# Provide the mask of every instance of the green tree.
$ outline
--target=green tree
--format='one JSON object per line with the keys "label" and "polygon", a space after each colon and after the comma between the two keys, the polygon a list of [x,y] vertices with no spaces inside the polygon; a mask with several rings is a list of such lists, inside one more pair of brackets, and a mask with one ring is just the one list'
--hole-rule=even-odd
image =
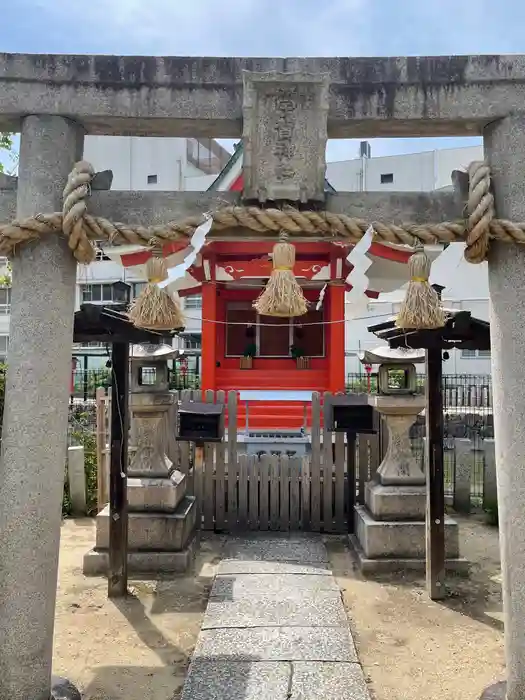
{"label": "green tree", "polygon": [[[9,133],[0,133],[0,151],[4,150],[11,154],[12,152],[12,135]],[[4,171],[4,166],[0,161],[0,173]]]}

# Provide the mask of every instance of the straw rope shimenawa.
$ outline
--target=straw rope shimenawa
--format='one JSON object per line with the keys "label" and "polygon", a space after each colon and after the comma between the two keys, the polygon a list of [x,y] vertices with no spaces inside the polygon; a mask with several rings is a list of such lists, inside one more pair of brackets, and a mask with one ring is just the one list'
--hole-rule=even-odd
{"label": "straw rope shimenawa", "polygon": [[[255,207],[230,206],[217,210],[213,215],[212,236],[226,229],[241,227],[259,233],[273,233],[276,237],[283,231],[289,235],[335,236],[346,238],[353,243],[361,239],[372,222],[377,242],[414,246],[417,241],[425,245],[466,241],[465,257],[471,262],[479,263],[486,259],[489,247],[490,239],[525,244],[525,222],[519,223],[494,218],[494,200],[490,190],[490,168],[480,161],[469,165],[469,193],[465,220],[430,224],[405,224],[399,225],[367,221],[331,212],[299,211],[292,208],[281,209],[262,209]],[[17,246],[50,233],[66,235],[75,258],[82,263],[88,263],[94,259],[94,250],[91,241],[107,241],[113,245],[129,244],[152,245],[190,237],[203,220],[202,216],[191,216],[178,221],[156,226],[134,226],[87,214],[86,200],[90,192],[89,184],[94,174],[92,166],[84,160],[74,166],[64,192],[63,213],[40,214],[0,226],[0,255],[11,257]]]}
{"label": "straw rope shimenawa", "polygon": [[[210,238],[224,230],[240,227],[260,234],[316,236],[345,238],[351,243],[358,242],[370,226],[374,226],[374,240],[385,243],[407,245],[417,249],[416,254],[421,257],[421,245],[440,244],[465,241],[465,257],[471,263],[481,263],[486,259],[491,239],[525,245],[525,222],[517,223],[496,218],[488,164],[474,161],[468,168],[469,188],[465,220],[430,224],[405,224],[399,225],[367,221],[331,212],[299,211],[291,207],[280,209],[261,209],[257,207],[227,206],[214,212]],[[162,225],[145,227],[112,222],[103,217],[90,216],[87,212],[87,199],[90,194],[90,184],[95,174],[92,166],[84,160],[74,166],[64,190],[63,212],[59,213],[41,214],[0,226],[0,255],[11,257],[19,245],[49,234],[65,235],[74,256],[81,263],[90,263],[95,257],[94,241],[108,241],[111,245],[138,244],[157,249],[167,242],[189,238],[204,220],[203,216],[192,216]],[[414,284],[429,286],[427,278],[416,276],[410,282],[406,303],[410,306],[413,301],[415,306],[403,310],[405,323],[409,317],[415,319],[426,302],[421,287],[410,286]],[[434,322],[439,323],[439,312],[434,308]],[[423,258],[418,264],[427,269]]]}

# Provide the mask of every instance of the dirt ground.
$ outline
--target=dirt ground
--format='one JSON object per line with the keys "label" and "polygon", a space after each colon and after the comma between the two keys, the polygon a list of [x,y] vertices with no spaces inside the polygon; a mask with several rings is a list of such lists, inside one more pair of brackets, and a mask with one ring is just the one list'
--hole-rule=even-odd
{"label": "dirt ground", "polygon": [[[428,602],[422,579],[388,576],[378,580],[365,580],[356,569],[351,555],[341,539],[331,538],[327,541],[332,567],[340,585],[371,692],[375,700],[477,700],[485,687],[502,676],[504,671],[498,540],[497,530],[483,525],[480,520],[470,518],[460,520],[462,554],[473,563],[470,579],[452,578],[448,582],[450,596],[442,603]],[[80,687],[86,700],[178,700],[200,626],[214,573],[221,558],[224,538],[220,536],[202,539],[194,575],[159,581],[131,581],[132,596],[124,602],[107,601],[105,578],[84,578],[81,568],[83,555],[94,543],[94,522],[90,520],[70,521],[63,524],[55,636],[54,672],[66,675]]]}
{"label": "dirt ground", "polygon": [[81,688],[85,700],[178,700],[189,663],[196,642],[216,567],[221,559],[223,538],[219,536],[208,541],[202,541],[196,561],[195,575],[155,581],[130,581],[129,589],[132,595],[125,601],[107,600],[107,581],[103,578],[85,578],[82,573],[82,557],[93,545],[95,537],[94,520],[65,520],[62,530],[54,651],[54,673],[66,676]]}
{"label": "dirt ground", "polygon": [[363,578],[356,570],[354,560],[342,542],[327,541],[332,568],[340,586],[363,668],[374,700],[479,700],[482,690],[504,676],[503,634],[498,533],[497,528],[486,527],[481,517],[459,518],[461,554],[472,563],[470,578],[449,577],[447,581],[448,598],[441,602],[431,602],[426,595],[424,579],[389,575],[373,580]]}

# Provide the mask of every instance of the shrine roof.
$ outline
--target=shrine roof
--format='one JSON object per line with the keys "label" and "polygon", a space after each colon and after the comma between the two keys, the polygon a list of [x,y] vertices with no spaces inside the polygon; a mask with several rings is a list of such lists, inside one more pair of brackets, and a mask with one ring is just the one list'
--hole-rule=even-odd
{"label": "shrine roof", "polygon": [[[243,156],[244,150],[242,141],[237,143],[234,151],[229,160],[215,179],[208,188],[206,192],[219,191],[239,191],[242,187],[242,172]],[[329,182],[325,177],[325,194],[335,194],[336,190]]]}
{"label": "shrine roof", "polygon": [[476,350],[490,350],[490,324],[486,321],[473,317],[469,311],[462,311],[446,309],[447,319],[444,328],[415,330],[403,329],[396,326],[396,317],[391,317],[386,321],[368,326],[367,330],[386,342],[392,348],[427,349],[437,348],[445,350],[454,348]]}
{"label": "shrine roof", "polygon": [[74,314],[74,337],[73,342],[77,343],[94,341],[112,343],[147,344],[160,344],[171,337],[174,333],[142,329],[135,327],[121,308],[115,308],[116,305],[82,304],[79,311]]}

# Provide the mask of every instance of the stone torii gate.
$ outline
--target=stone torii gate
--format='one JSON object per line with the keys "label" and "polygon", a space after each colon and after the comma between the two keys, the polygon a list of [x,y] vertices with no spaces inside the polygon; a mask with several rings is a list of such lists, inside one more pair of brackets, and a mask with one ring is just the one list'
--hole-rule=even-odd
{"label": "stone torii gate", "polygon": [[[18,180],[0,177],[0,223],[62,210],[62,191],[73,164],[81,158],[85,133],[245,138],[245,199],[324,203],[325,210],[372,221],[405,222],[452,221],[464,215],[452,193],[370,193],[323,195],[325,138],[483,135],[487,159],[493,174],[498,218],[525,222],[525,107],[520,111],[525,93],[525,56],[483,56],[427,58],[147,58],[141,57],[0,55],[0,60],[0,131],[20,131],[21,143]],[[0,700],[48,700],[51,692],[51,660],[56,591],[76,268],[66,237],[48,234],[17,247],[13,263],[13,294],[0,475]],[[508,700],[525,700],[525,396],[525,247],[493,241],[489,257],[494,400],[505,618]],[[163,223],[216,208],[215,194],[93,191],[90,203],[93,213],[130,224]],[[261,97],[261,83],[277,83],[288,94],[276,116]],[[504,687],[489,689],[487,697],[504,698]],[[238,193],[221,194],[222,200],[238,203]],[[273,141],[274,151],[265,150],[264,132]]]}

